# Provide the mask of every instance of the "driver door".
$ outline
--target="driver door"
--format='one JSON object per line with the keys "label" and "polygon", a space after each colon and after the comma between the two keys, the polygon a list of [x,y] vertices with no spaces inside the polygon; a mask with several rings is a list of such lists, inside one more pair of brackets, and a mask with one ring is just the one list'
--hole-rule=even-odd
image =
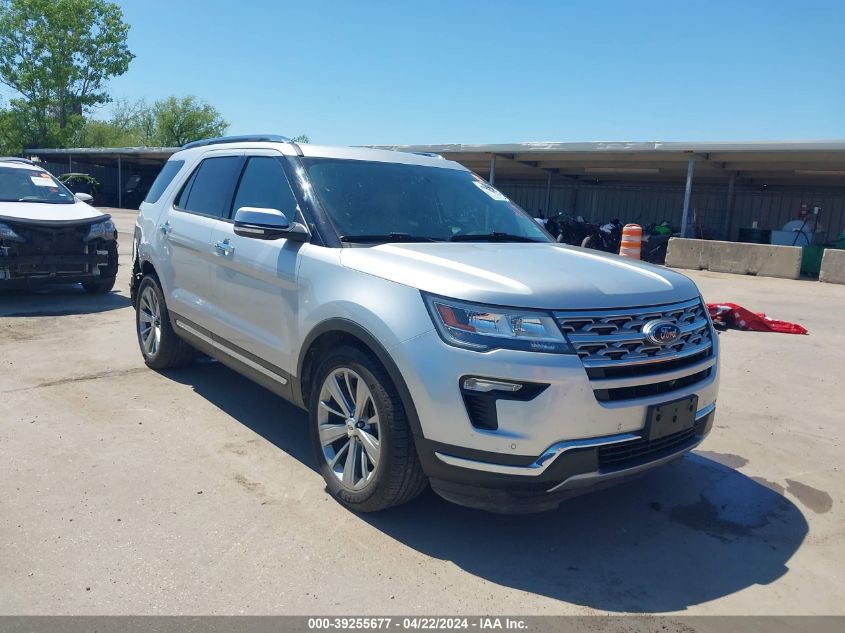
{"label": "driver door", "polygon": [[244,207],[272,208],[282,212],[292,221],[298,217],[299,208],[283,168],[284,155],[271,151],[249,152],[227,217],[215,222],[210,241],[214,250],[210,270],[211,280],[213,331],[222,344],[240,356],[242,361],[272,378],[292,374],[291,327],[296,323],[297,289],[296,270],[302,243],[284,239],[264,240],[235,235],[233,220],[237,209]]}

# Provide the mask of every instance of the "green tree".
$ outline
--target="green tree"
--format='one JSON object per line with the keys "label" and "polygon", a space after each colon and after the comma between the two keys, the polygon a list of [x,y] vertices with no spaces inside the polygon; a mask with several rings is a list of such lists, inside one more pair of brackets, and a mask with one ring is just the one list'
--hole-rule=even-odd
{"label": "green tree", "polygon": [[2,109],[0,112],[0,155],[17,155],[21,153],[24,148],[24,144],[18,123],[14,113],[8,109]]}
{"label": "green tree", "polygon": [[140,145],[136,129],[126,129],[110,121],[88,120],[81,126],[70,145],[77,147],[128,147]]}
{"label": "green tree", "polygon": [[45,121],[33,107],[21,100],[12,100],[11,107],[4,109],[0,109],[0,153],[7,155],[20,154],[25,148],[38,147],[64,147],[67,141],[81,125],[81,117],[71,117],[68,127],[63,130],[59,128],[57,121],[53,118],[49,118]]}
{"label": "green tree", "polygon": [[105,0],[0,0],[0,81],[14,90],[19,96],[10,102],[25,133],[27,146],[63,144],[81,123],[83,114],[91,108],[110,101],[104,86],[109,78],[125,74],[133,57],[126,43],[129,27],[124,21],[120,7]]}
{"label": "green tree", "polygon": [[115,102],[110,120],[104,120],[87,119],[74,136],[71,145],[79,147],[119,147],[148,145],[147,141],[151,134],[151,116],[150,109],[142,99],[136,102],[130,102],[124,99],[120,99]]}
{"label": "green tree", "polygon": [[151,110],[153,125],[151,144],[168,147],[180,146],[199,139],[224,135],[229,125],[215,108],[206,102],[194,96],[177,97],[172,96],[154,103]]}
{"label": "green tree", "polygon": [[172,97],[157,101],[151,107],[143,99],[134,102],[119,99],[115,102],[110,119],[105,121],[89,119],[78,129],[71,142],[74,146],[105,147],[132,146],[178,146],[190,141],[224,134],[228,125],[217,110],[207,103],[194,96]]}

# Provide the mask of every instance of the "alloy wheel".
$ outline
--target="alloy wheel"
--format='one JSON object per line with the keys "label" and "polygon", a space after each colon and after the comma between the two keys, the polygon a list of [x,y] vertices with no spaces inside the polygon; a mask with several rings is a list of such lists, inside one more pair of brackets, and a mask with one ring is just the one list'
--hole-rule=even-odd
{"label": "alloy wheel", "polygon": [[142,292],[139,303],[139,311],[138,315],[139,323],[139,336],[142,347],[146,355],[150,357],[155,356],[159,348],[161,339],[161,309],[159,299],[152,286],[147,286]]}
{"label": "alloy wheel", "polygon": [[323,382],[319,396],[318,431],[324,457],[331,470],[344,487],[351,490],[358,490],[364,487],[373,477],[380,460],[380,438],[379,419],[372,393],[362,377],[349,368],[337,368],[327,375]]}

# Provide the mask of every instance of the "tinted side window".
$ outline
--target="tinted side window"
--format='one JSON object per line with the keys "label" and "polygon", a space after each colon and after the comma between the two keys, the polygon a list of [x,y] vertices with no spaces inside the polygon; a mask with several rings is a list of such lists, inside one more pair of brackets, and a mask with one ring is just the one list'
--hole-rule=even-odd
{"label": "tinted side window", "polygon": [[164,166],[156,178],[146,196],[143,202],[152,203],[156,203],[164,191],[173,180],[184,164],[183,160],[169,160]]}
{"label": "tinted side window", "polygon": [[280,159],[269,157],[251,157],[248,162],[241,179],[235,198],[233,206],[234,211],[242,207],[255,207],[276,209],[285,213],[289,220],[294,220],[297,203],[284,172]]}
{"label": "tinted side window", "polygon": [[242,161],[241,157],[235,156],[207,158],[203,161],[187,184],[178,202],[178,206],[186,211],[217,217],[222,217],[226,216],[230,206],[233,187]]}
{"label": "tinted side window", "polygon": [[195,169],[187,181],[178,195],[174,203],[177,208],[184,210],[189,195],[199,169]]}

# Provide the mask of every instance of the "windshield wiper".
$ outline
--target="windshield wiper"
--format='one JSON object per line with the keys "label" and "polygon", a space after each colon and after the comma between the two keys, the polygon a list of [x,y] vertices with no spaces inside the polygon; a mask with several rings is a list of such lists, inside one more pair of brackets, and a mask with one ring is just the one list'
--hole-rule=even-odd
{"label": "windshield wiper", "polygon": [[392,232],[387,234],[343,235],[339,238],[341,242],[354,242],[358,243],[383,242],[432,242],[443,241],[437,238],[424,236],[418,236],[407,233]]}
{"label": "windshield wiper", "polygon": [[493,232],[485,234],[460,234],[452,236],[450,241],[457,242],[534,242],[538,243],[541,241],[529,237],[501,232]]}
{"label": "windshield wiper", "polygon": [[72,201],[58,200],[47,200],[29,196],[15,200],[8,200],[6,199],[0,200],[0,202],[22,202],[29,203],[52,204],[62,204],[69,203]]}

